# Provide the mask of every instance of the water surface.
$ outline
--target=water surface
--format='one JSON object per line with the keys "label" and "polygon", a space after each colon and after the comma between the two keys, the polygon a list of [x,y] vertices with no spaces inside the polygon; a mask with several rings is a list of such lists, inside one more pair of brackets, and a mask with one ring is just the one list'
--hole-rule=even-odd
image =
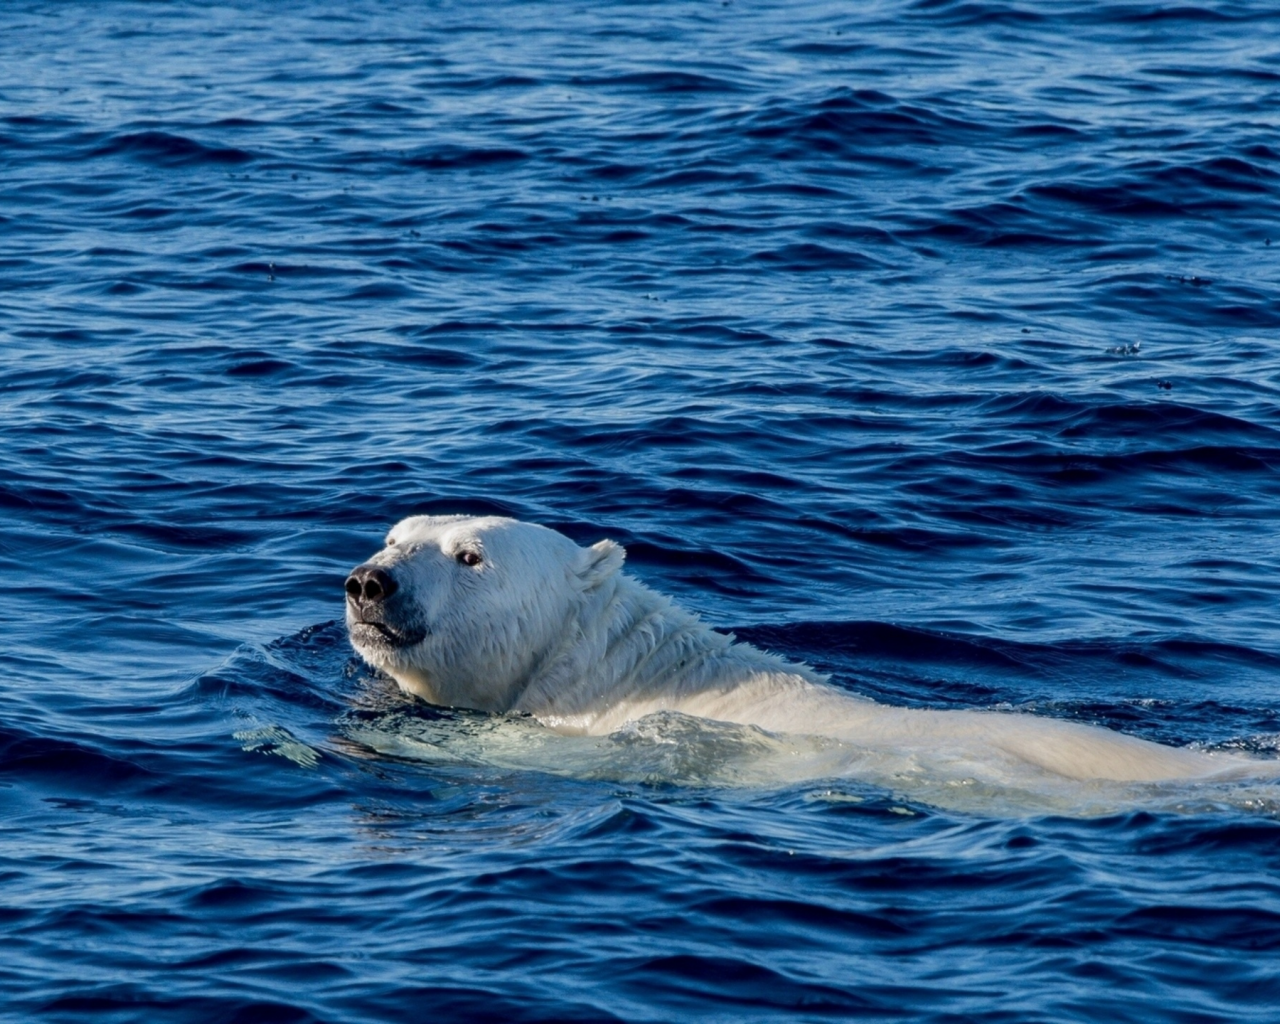
{"label": "water surface", "polygon": [[886,780],[792,740],[665,719],[592,744],[556,744],[532,725],[411,704],[354,660],[340,628],[342,578],[403,514],[500,512],[627,547],[629,572],[739,636],[832,673],[837,686],[909,706],[1009,709],[1084,721],[1164,742],[1273,755],[1280,740],[1278,285],[1280,250],[1280,20],[1265,2],[827,2],[493,3],[131,4],[9,4],[0,15],[0,549],[7,642],[0,654],[0,915],[7,939],[0,980],[12,1019],[136,1021],[698,1020],[1273,1021],[1280,996],[1280,826],[1270,793],[1212,787],[974,791],[909,771]]}

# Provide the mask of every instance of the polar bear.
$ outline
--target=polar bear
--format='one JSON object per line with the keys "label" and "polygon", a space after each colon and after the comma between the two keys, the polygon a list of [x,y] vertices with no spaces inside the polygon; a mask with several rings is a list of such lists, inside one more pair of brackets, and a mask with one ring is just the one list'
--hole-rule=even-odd
{"label": "polar bear", "polygon": [[1021,762],[1067,778],[1141,782],[1200,778],[1242,772],[1259,761],[1165,746],[1097,727],[1015,713],[910,709],[888,706],[838,690],[809,667],[787,661],[713,630],[663,596],[623,573],[624,549],[608,539],[584,548],[554,530],[504,517],[412,516],[393,526],[382,549],[346,578],[346,621],[352,645],[366,662],[390,675],[403,690],[436,705],[528,714],[563,734],[605,735],[653,712],[672,711],[784,733],[828,736],[860,748],[947,752],[960,760]]}

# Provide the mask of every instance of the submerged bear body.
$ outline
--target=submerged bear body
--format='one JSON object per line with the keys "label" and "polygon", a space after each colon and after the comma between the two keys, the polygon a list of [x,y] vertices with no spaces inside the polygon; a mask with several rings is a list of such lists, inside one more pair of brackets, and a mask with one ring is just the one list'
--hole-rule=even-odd
{"label": "submerged bear body", "polygon": [[1139,781],[1205,777],[1250,766],[1246,759],[1168,747],[1098,728],[1021,714],[904,709],[883,705],[835,689],[819,674],[716,632],[668,599],[621,572],[624,550],[609,540],[584,548],[549,528],[498,517],[415,516],[394,526],[382,550],[347,578],[347,625],[354,647],[367,662],[391,676],[403,690],[437,705],[529,714],[561,733],[607,734],[652,712],[673,711],[785,733],[823,735],[867,749],[919,749],[969,761],[1014,760],[1069,778]]}

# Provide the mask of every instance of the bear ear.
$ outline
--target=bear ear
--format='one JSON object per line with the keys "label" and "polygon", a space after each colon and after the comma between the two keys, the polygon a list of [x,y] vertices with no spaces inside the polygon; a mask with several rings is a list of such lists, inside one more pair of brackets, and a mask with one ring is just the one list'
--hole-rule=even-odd
{"label": "bear ear", "polygon": [[625,559],[625,548],[610,540],[603,540],[581,551],[581,558],[576,570],[577,575],[585,588],[595,588],[621,569]]}

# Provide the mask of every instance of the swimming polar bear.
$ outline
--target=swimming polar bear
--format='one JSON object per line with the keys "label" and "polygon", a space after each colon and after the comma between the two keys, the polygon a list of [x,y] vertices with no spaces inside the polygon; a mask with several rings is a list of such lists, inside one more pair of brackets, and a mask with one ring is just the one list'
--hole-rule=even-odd
{"label": "swimming polar bear", "polygon": [[1240,757],[1169,747],[1096,727],[1014,713],[910,709],[888,706],[838,690],[810,668],[774,656],[713,630],[668,599],[621,572],[625,550],[608,539],[584,548],[550,528],[499,517],[411,516],[389,532],[383,549],[351,573],[345,582],[347,626],[352,644],[365,661],[390,675],[403,690],[436,705],[528,714],[561,733],[605,735],[654,712],[672,711],[776,732],[826,736],[867,750],[916,749],[975,763],[1012,759],[1070,779],[1141,782],[1208,777],[1243,772],[1261,763]]}

